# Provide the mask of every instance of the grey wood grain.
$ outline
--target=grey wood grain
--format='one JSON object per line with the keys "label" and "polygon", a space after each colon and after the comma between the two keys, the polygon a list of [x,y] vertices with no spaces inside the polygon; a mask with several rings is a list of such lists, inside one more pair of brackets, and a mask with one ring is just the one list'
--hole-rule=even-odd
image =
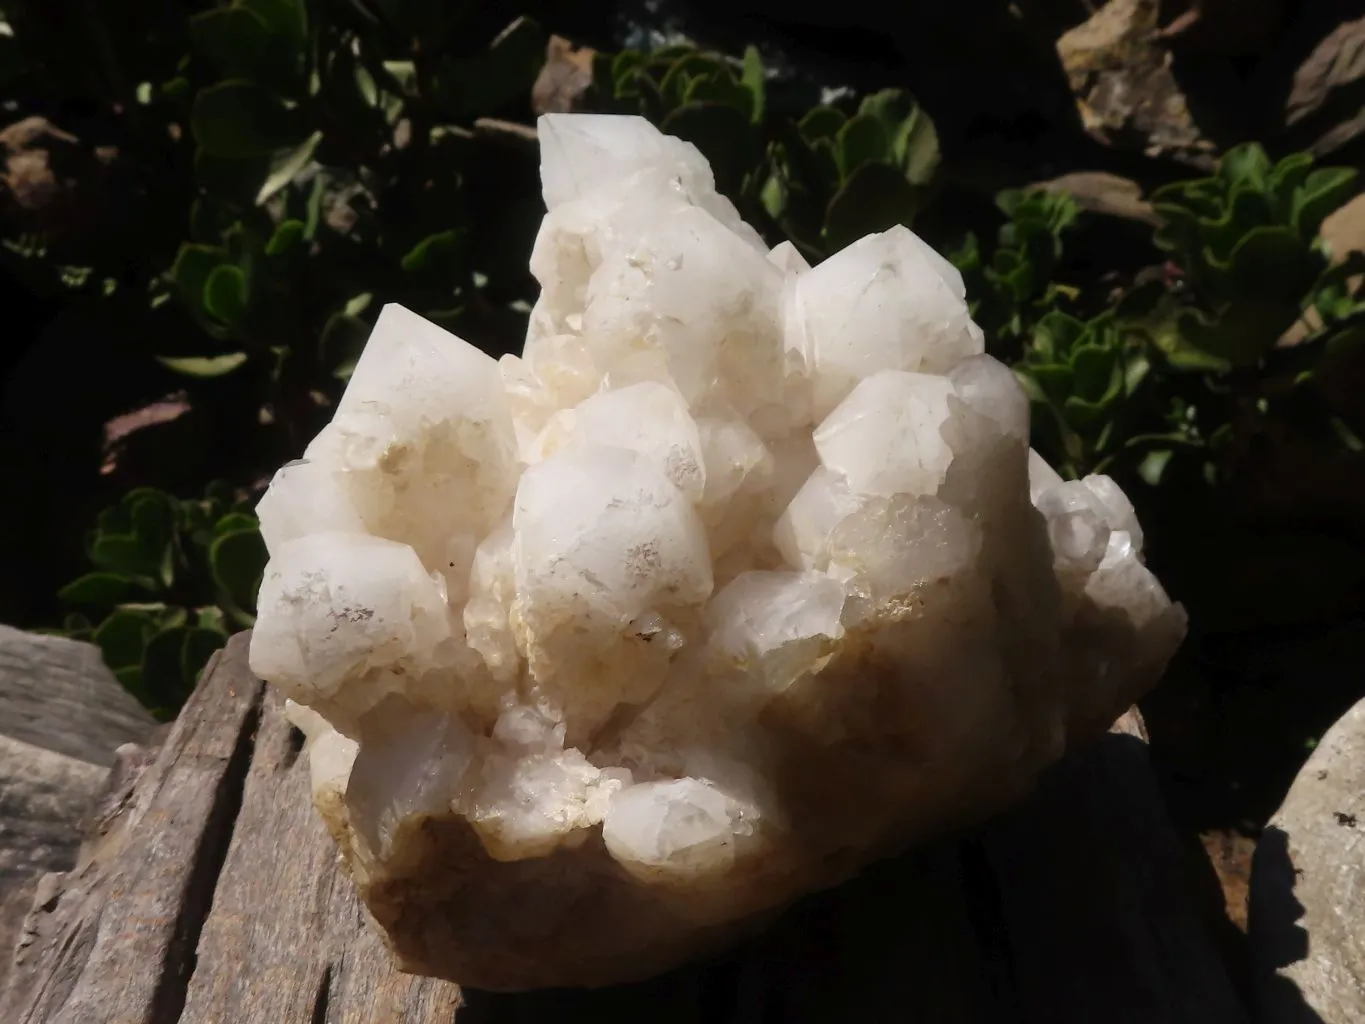
{"label": "grey wood grain", "polygon": [[161,1024],[178,1020],[199,928],[236,813],[263,686],[246,671],[244,636],[215,657],[154,762],[143,774],[127,806],[96,835],[73,872],[43,894],[26,928],[30,933],[0,1009],[0,1020],[17,1024],[107,1024]]}
{"label": "grey wood grain", "polygon": [[0,626],[0,953],[0,992],[7,983],[11,965],[8,953],[21,938],[23,923],[42,874],[72,868],[82,839],[82,823],[103,783],[120,744],[145,740],[155,727],[153,720],[114,679],[95,646]]}
{"label": "grey wood grain", "polygon": [[67,870],[74,864],[81,840],[80,824],[105,781],[106,771],[95,765],[0,735],[0,992],[4,989],[10,966],[9,951],[17,941],[40,875],[50,872]]}
{"label": "grey wood grain", "polygon": [[28,744],[107,767],[114,763],[114,750],[125,742],[144,743],[156,725],[152,717],[115,680],[95,646],[58,637],[28,633],[0,625],[0,733]]}
{"label": "grey wood grain", "polygon": [[31,918],[30,941],[0,1021],[22,1024],[452,1024],[704,1024],[832,1024],[855,1018],[864,1024],[910,1020],[926,1024],[1119,1020],[1163,1024],[1193,1020],[1238,1024],[1243,1020],[1223,970],[1185,905],[1189,892],[1172,856],[1174,838],[1148,769],[1140,718],[1126,715],[1111,735],[1058,768],[1034,798],[980,829],[877,865],[847,885],[808,897],[731,955],[637,985],[606,990],[494,996],[396,972],[309,800],[308,769],[277,694],[265,694],[246,668],[246,639],[238,637],[212,666],[157,760],[87,844],[76,872],[48,879]]}
{"label": "grey wood grain", "polygon": [[267,695],[239,817],[199,942],[196,971],[190,982],[182,1024],[218,1024],[223,1021],[313,1022],[330,1024],[399,1021],[415,1024],[450,1024],[461,1001],[457,986],[396,973],[376,932],[369,926],[350,879],[341,871],[336,848],[311,804],[306,758],[298,758],[298,736],[284,718],[282,699],[273,691]]}

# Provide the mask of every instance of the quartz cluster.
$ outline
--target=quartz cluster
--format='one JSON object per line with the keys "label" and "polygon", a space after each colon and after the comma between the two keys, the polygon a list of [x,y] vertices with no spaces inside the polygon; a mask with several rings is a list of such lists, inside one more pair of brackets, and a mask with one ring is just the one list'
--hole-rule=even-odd
{"label": "quartz cluster", "polygon": [[643,976],[714,948],[807,890],[839,882],[867,862],[1012,800],[1075,738],[1102,728],[1157,680],[1184,633],[1184,617],[1142,562],[1142,533],[1129,500],[1107,476],[1064,482],[1028,447],[1029,404],[1010,370],[986,355],[955,268],[905,227],[866,237],[811,268],[788,242],[770,250],[720,193],[700,152],[633,116],[547,115],[538,122],[546,214],[529,261],[541,289],[521,356],[496,359],[395,304],[384,308],[331,423],[275,477],[258,510],[270,556],[250,651],[253,670],[282,690],[308,740],[314,798],[403,968],[490,989],[606,984]]}

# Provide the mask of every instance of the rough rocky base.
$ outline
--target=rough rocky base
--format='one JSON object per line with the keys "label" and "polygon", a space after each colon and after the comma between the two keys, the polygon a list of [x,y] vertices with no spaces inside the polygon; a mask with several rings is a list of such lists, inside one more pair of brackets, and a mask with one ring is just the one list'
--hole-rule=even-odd
{"label": "rough rocky base", "polygon": [[1324,735],[1265,830],[1256,851],[1251,882],[1249,928],[1258,973],[1259,999],[1265,1024],[1299,1024],[1304,1021],[1343,1024],[1365,1020],[1365,701],[1359,702]]}

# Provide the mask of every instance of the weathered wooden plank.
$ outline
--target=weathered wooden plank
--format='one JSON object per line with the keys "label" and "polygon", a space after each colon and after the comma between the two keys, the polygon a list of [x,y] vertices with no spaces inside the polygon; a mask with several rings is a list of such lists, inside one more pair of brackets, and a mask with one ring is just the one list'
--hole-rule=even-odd
{"label": "weathered wooden plank", "polygon": [[813,1024],[846,1020],[947,1022],[1140,1020],[1147,1024],[1242,1020],[1223,972],[1189,912],[1174,839],[1146,764],[1139,719],[1055,771],[1037,797],[983,828],[876,866],[846,886],[805,899],[754,940],[725,958],[634,986],[597,991],[491,996],[396,973],[309,801],[307,766],[276,694],[265,696],[246,668],[246,641],[238,638],[209,672],[158,760],[73,873],[41,896],[21,1000],[0,1009],[0,1020],[21,1022],[182,1024],[451,1024],[513,1024],[639,1024],[700,1024],[733,1019]]}
{"label": "weathered wooden plank", "polygon": [[59,637],[28,633],[0,625],[0,733],[22,742],[106,767],[113,765],[115,748],[126,742],[144,743],[156,725],[152,718],[114,679],[96,647]]}
{"label": "weathered wooden plank", "polygon": [[9,970],[9,951],[15,946],[41,874],[68,870],[74,863],[81,839],[80,824],[104,782],[108,771],[86,762],[0,735],[0,992],[4,989]]}
{"label": "weathered wooden plank", "polygon": [[17,1024],[161,1024],[178,1019],[192,962],[192,955],[237,808],[263,687],[246,669],[244,636],[231,644],[205,672],[213,681],[197,688],[155,761],[139,781],[130,803],[82,855],[82,861],[57,889],[50,887],[27,926],[34,936],[16,962],[0,1019]]}
{"label": "weathered wooden plank", "polygon": [[199,942],[196,971],[190,982],[182,1024],[218,1024],[223,1021],[363,1023],[397,1021],[425,1024],[449,1024],[460,1001],[457,986],[396,973],[376,933],[368,926],[353,885],[341,870],[336,848],[311,805],[306,759],[298,758],[298,735],[285,720],[282,699],[272,691],[266,698],[238,821]]}
{"label": "weathered wooden plank", "polygon": [[1151,771],[1140,721],[1132,712],[1101,742],[1073,753],[1046,774],[1035,797],[997,818],[983,833],[1021,1002],[1022,1019],[1057,1024],[1088,1024],[1100,1020],[1117,1024],[1243,1024],[1248,1018],[1210,936],[1194,908],[1190,873]]}
{"label": "weathered wooden plank", "polygon": [[[82,838],[81,821],[104,780],[119,745],[144,741],[156,724],[118,684],[93,645],[0,627],[0,950],[7,954],[17,941],[41,874],[71,869]],[[9,972],[9,956],[0,956],[0,991],[4,990]]]}

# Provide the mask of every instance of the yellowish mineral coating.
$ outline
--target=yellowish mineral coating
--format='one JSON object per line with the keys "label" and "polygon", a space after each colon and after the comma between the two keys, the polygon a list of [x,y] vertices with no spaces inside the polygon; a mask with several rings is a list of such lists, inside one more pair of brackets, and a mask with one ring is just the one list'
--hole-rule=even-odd
{"label": "yellowish mineral coating", "polygon": [[812,269],[788,243],[770,251],[720,194],[699,151],[633,117],[548,115],[539,122],[546,215],[530,261],[541,287],[522,356],[496,360],[399,306],[385,307],[332,422],[273,482],[258,511],[270,553],[251,650],[252,668],[290,697],[293,720],[307,733],[315,800],[403,968],[489,989],[605,984],[644,976],[721,945],[805,891],[840,881],[866,862],[1013,799],[1074,737],[1101,727],[1156,681],[1184,633],[1184,617],[1141,561],[1142,535],[1129,501],[1107,476],[1063,483],[1028,447],[1028,403],[1010,371],[986,355],[955,268],[904,227],[864,238]]}

